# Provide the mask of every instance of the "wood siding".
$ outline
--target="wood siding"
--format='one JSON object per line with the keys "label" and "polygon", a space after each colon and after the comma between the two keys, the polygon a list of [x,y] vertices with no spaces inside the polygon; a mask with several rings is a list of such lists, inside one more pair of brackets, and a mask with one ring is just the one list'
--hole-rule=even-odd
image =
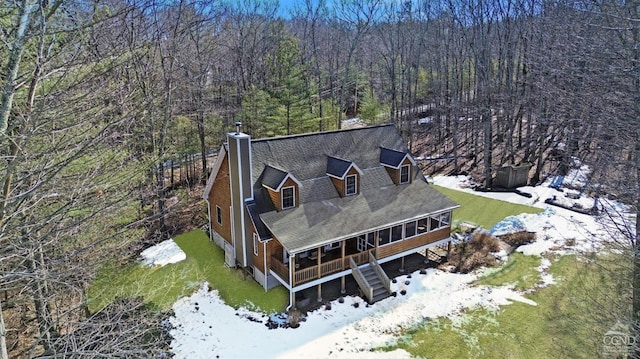
{"label": "wood siding", "polygon": [[441,240],[450,236],[451,227],[446,227],[438,230],[420,235],[390,244],[382,246],[376,249],[375,256],[378,260],[406,251]]}
{"label": "wood siding", "polygon": [[[211,224],[210,222],[211,228],[227,241],[228,243],[232,243],[231,236],[231,216],[230,212],[231,204],[230,183],[229,172],[228,155],[225,156],[213,184],[208,197],[210,208]],[[217,223],[216,205],[221,208],[222,216],[222,223],[221,225]]]}
{"label": "wood siding", "polygon": [[413,179],[414,171],[414,167],[408,157],[403,161],[398,169],[394,169],[390,167],[385,167],[385,168],[393,182],[397,185],[400,184],[401,169],[403,165],[408,165],[410,166],[409,173],[409,184]]}
{"label": "wood siding", "polygon": [[345,174],[345,179],[341,180],[337,178],[329,176],[339,194],[340,197],[345,197],[346,189],[346,177],[352,175],[356,175],[356,193],[359,194],[360,192],[360,175],[358,171],[353,167]]}

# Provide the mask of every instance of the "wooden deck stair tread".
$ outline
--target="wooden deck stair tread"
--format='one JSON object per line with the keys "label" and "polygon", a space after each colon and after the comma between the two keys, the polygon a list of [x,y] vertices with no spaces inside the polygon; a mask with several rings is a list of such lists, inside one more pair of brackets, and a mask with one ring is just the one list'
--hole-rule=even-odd
{"label": "wooden deck stair tread", "polygon": [[390,296],[386,289],[384,284],[379,277],[375,271],[369,266],[359,268],[361,272],[369,284],[373,289],[373,300],[371,304],[386,298]]}

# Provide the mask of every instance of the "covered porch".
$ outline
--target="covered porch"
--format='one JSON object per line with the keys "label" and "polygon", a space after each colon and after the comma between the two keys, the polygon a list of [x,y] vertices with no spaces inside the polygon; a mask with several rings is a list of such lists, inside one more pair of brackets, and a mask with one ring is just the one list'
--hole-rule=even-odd
{"label": "covered porch", "polygon": [[450,227],[444,227],[431,232],[383,244],[378,232],[369,233],[318,247],[288,256],[286,251],[281,246],[272,252],[269,262],[269,268],[275,274],[290,288],[292,288],[342,272],[351,270],[351,259],[359,266],[369,263],[369,253],[379,260],[436,243],[448,238],[450,234]]}

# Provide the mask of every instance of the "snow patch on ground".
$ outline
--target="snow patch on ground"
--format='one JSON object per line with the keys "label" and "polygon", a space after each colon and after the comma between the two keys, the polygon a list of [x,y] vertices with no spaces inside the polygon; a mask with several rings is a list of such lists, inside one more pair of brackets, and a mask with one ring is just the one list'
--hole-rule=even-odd
{"label": "snow patch on ground", "polygon": [[145,265],[152,266],[163,266],[172,263],[176,263],[185,259],[186,259],[186,255],[172,239],[169,239],[146,249],[141,254],[142,261]]}
{"label": "snow patch on ground", "polygon": [[300,327],[295,329],[287,328],[268,329],[266,325],[269,316],[244,309],[236,310],[224,304],[216,291],[209,291],[207,285],[203,285],[197,293],[174,304],[175,317],[170,319],[175,328],[170,332],[174,338],[172,349],[177,358],[209,358],[218,356],[224,358],[276,357],[281,358],[324,358],[328,357],[345,358],[392,358],[411,357],[401,349],[390,353],[371,352],[374,348],[394,344],[403,330],[417,326],[427,318],[449,317],[454,319],[464,310],[481,306],[495,310],[516,301],[535,306],[535,302],[508,287],[473,286],[469,284],[478,278],[478,274],[459,274],[430,269],[423,275],[417,272],[410,275],[400,276],[392,287],[398,296],[388,298],[370,306],[361,297],[347,297],[342,304],[338,300],[331,302],[330,311],[325,308],[310,312]]}

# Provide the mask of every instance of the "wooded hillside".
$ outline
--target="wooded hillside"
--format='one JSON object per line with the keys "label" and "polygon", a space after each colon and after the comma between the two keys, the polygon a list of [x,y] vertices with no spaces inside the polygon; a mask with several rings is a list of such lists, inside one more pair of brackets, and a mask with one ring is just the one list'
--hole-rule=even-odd
{"label": "wooded hillside", "polygon": [[[172,236],[173,181],[165,179],[174,163],[194,153],[201,154],[184,171],[190,185],[203,180],[211,165],[206,159],[238,120],[253,138],[339,129],[346,118],[358,117],[369,124],[394,123],[417,156],[450,159],[438,170],[472,173],[485,188],[491,188],[494,170],[506,164],[533,163],[530,181],[537,184],[547,173],[563,175],[576,158],[594,167],[591,191],[601,190],[630,204],[635,213],[640,205],[640,8],[638,2],[538,0],[413,0],[303,0],[284,10],[274,0],[205,1],[193,0],[44,0],[9,0],[0,4],[0,256],[0,358],[117,355],[124,357],[150,357],[166,349],[166,339],[160,335],[162,315],[142,306],[138,299],[125,298],[97,314],[88,311],[85,289],[103,263],[131,260],[144,244]],[[634,253],[633,320],[637,325],[640,308],[640,256],[636,242],[640,224],[634,223],[616,233]]]}

